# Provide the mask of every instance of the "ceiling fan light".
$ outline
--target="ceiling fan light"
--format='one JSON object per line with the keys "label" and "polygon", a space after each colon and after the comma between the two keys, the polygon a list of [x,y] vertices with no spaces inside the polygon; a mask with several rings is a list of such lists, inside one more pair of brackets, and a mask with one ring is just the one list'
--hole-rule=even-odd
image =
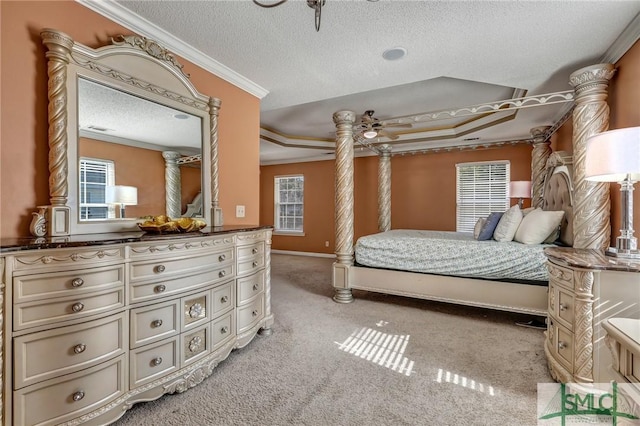
{"label": "ceiling fan light", "polygon": [[376,137],[377,135],[377,131],[373,130],[368,130],[363,133],[363,136],[368,139],[371,139]]}

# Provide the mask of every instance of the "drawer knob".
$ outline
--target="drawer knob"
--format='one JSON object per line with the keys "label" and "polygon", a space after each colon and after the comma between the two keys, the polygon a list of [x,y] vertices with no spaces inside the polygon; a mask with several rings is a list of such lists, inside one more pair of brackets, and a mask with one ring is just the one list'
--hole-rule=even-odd
{"label": "drawer knob", "polygon": [[222,270],[223,271],[220,271],[218,275],[219,275],[220,278],[224,277],[226,275],[226,271]]}
{"label": "drawer knob", "polygon": [[78,313],[76,312],[80,312],[84,309],[84,305],[82,303],[78,302],[76,303],[74,303],[71,308],[72,308],[72,311]]}
{"label": "drawer knob", "polygon": [[159,265],[155,267],[155,271],[158,273],[160,273],[164,272],[166,268],[165,267],[164,265]]}
{"label": "drawer knob", "polygon": [[74,278],[71,283],[72,287],[76,288],[81,287],[84,283],[83,279],[81,278]]}
{"label": "drawer knob", "polygon": [[203,314],[204,310],[203,306],[199,303],[194,303],[189,309],[189,316],[192,318],[196,318]]}
{"label": "drawer knob", "polygon": [[222,334],[226,334],[229,330],[227,326],[223,326],[220,330],[221,335]]}
{"label": "drawer knob", "polygon": [[259,248],[253,248],[252,251],[253,254],[257,254],[259,250],[257,249]]}
{"label": "drawer knob", "polygon": [[157,293],[161,293],[165,291],[166,290],[166,286],[164,285],[157,285],[154,289],[155,292]]}
{"label": "drawer knob", "polygon": [[163,322],[161,319],[156,319],[158,320],[155,320],[151,323],[152,327],[157,328],[162,326]]}
{"label": "drawer knob", "polygon": [[559,309],[560,311],[564,311],[567,310],[568,306],[562,303],[559,304]]}
{"label": "drawer knob", "polygon": [[228,296],[224,295],[226,296],[221,297],[220,301],[222,302],[220,303],[227,303],[229,299]]}
{"label": "drawer knob", "polygon": [[252,288],[253,288],[254,291],[257,291],[259,289],[259,285],[258,284],[254,284]]}
{"label": "drawer knob", "polygon": [[152,360],[151,362],[152,366],[159,366],[162,362],[163,361],[161,357],[157,357],[153,359]]}
{"label": "drawer knob", "polygon": [[73,401],[77,402],[83,399],[85,395],[84,391],[76,391],[72,396]]}
{"label": "drawer knob", "polygon": [[85,351],[86,347],[86,345],[84,344],[77,344],[79,345],[75,345],[73,349],[75,354],[79,354]]}
{"label": "drawer knob", "polygon": [[568,345],[565,342],[561,341],[558,344],[558,346],[559,350],[563,350],[563,349],[567,348]]}
{"label": "drawer knob", "polygon": [[258,261],[253,261],[252,264],[253,267],[257,267],[258,265]]}
{"label": "drawer knob", "polygon": [[218,258],[220,262],[224,261],[226,259],[226,255],[225,254],[221,254]]}
{"label": "drawer knob", "polygon": [[258,315],[258,310],[253,310],[252,312],[252,316],[254,316],[254,317]]}

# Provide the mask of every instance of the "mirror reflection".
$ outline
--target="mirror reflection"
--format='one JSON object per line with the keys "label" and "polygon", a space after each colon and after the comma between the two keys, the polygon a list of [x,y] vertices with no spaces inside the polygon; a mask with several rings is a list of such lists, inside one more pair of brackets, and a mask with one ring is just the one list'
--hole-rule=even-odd
{"label": "mirror reflection", "polygon": [[94,221],[128,219],[151,215],[165,214],[171,217],[202,217],[201,192],[203,179],[200,164],[200,156],[202,152],[202,121],[200,117],[141,98],[80,77],[78,81],[79,179],[78,208],[80,221]]}

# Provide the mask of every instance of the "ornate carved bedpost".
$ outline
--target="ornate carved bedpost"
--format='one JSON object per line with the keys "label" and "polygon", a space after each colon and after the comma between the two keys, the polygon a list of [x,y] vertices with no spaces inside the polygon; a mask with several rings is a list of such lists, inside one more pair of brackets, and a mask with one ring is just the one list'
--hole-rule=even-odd
{"label": "ornate carved bedpost", "polygon": [[210,140],[211,188],[211,210],[213,226],[222,226],[222,212],[219,205],[219,174],[218,151],[218,122],[219,112],[221,105],[221,100],[216,98],[210,98],[209,101],[210,127]]}
{"label": "ornate carved bedpost", "polygon": [[531,129],[530,132],[533,138],[533,144],[531,168],[532,180],[532,207],[537,208],[543,208],[543,195],[546,165],[548,159],[552,151],[550,147],[550,141],[546,140],[546,133],[550,128],[548,125]]}
{"label": "ornate carved bedpost", "polygon": [[180,157],[180,153],[173,151],[163,151],[162,155],[165,160],[165,176],[166,198],[166,215],[172,218],[177,218],[181,216],[181,175],[177,161]]}
{"label": "ornate carved bedpost", "polygon": [[378,230],[381,232],[389,231],[391,227],[391,149],[392,149],[390,145],[385,144],[380,147],[379,161],[378,166]]}
{"label": "ornate carved bedpost", "polygon": [[582,248],[605,249],[610,244],[610,212],[609,183],[593,182],[585,180],[585,167],[586,139],[595,134],[608,130],[609,122],[609,107],[606,101],[607,97],[608,82],[616,71],[612,64],[599,64],[583,68],[571,74],[570,81],[576,93],[576,104],[573,114],[573,153],[574,175],[574,248]]}
{"label": "ornate carved bedpost", "polygon": [[356,115],[351,111],[340,111],[333,114],[333,119],[336,125],[336,146],[335,155],[336,159],[335,204],[336,252],[336,261],[333,266],[333,285],[335,290],[334,301],[341,303],[349,303],[353,301],[352,291],[349,287],[349,270],[353,263],[354,207],[354,166],[353,162],[354,152],[353,126]]}

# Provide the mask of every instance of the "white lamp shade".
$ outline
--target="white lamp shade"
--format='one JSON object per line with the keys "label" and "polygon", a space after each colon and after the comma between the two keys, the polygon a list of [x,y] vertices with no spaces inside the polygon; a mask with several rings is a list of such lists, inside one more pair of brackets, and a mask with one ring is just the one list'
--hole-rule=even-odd
{"label": "white lamp shade", "polygon": [[511,181],[509,188],[511,198],[531,198],[531,181]]}
{"label": "white lamp shade", "polygon": [[631,181],[640,181],[640,126],[608,131],[594,135],[587,139],[585,161],[585,176],[587,180],[606,182],[622,182],[628,175]]}
{"label": "white lamp shade", "polygon": [[111,203],[125,205],[137,205],[137,187],[117,185],[115,186],[106,186],[106,202]]}

